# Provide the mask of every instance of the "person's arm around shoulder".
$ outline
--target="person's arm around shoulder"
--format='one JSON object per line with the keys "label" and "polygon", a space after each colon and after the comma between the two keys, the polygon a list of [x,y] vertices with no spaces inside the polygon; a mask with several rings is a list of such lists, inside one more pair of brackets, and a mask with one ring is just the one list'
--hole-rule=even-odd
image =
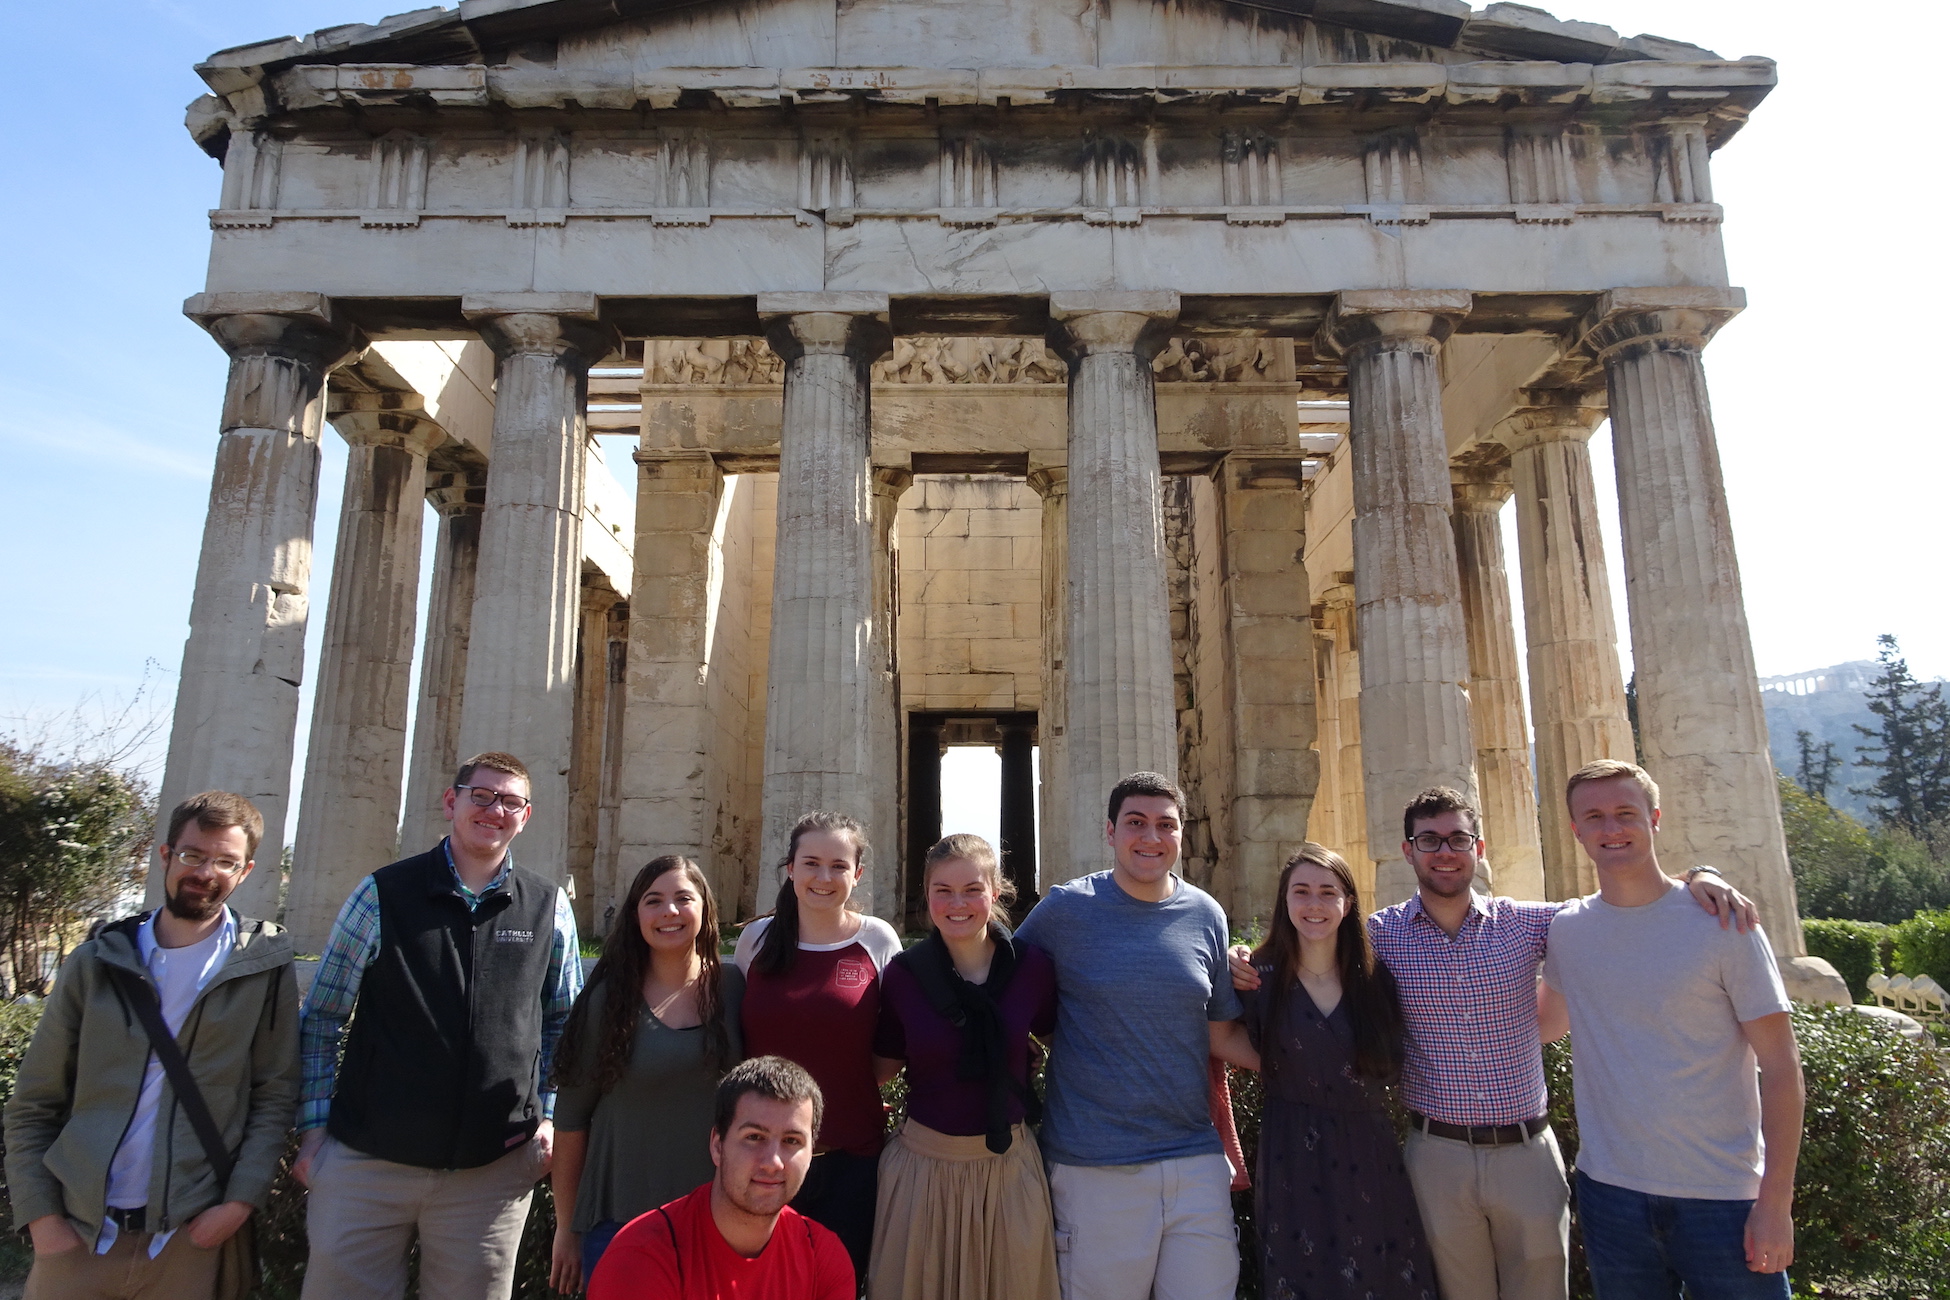
{"label": "person's arm around shoulder", "polygon": [[1794,1262],[1792,1207],[1796,1168],[1803,1127],[1805,1092],[1797,1046],[1789,1012],[1781,1011],[1743,1022],[1740,1026],[1756,1056],[1760,1071],[1761,1126],[1766,1155],[1760,1190],[1745,1227],[1745,1250],[1749,1270],[1762,1273],[1781,1272]]}
{"label": "person's arm around shoulder", "polygon": [[1721,929],[1725,931],[1731,924],[1738,933],[1754,931],[1760,924],[1756,905],[1728,883],[1715,868],[1702,866],[1689,869],[1684,878],[1690,895],[1703,911],[1717,918]]}
{"label": "person's arm around shoulder", "polygon": [[344,1032],[354,1010],[365,971],[379,951],[380,921],[376,879],[369,874],[356,886],[339,911],[300,1013],[301,1082],[296,1125],[302,1141],[292,1174],[303,1185],[309,1188],[312,1163],[323,1144],[338,1072]]}
{"label": "person's arm around shoulder", "polygon": [[252,1040],[250,1097],[243,1139],[226,1192],[227,1200],[198,1214],[186,1225],[191,1241],[201,1249],[215,1249],[241,1227],[253,1211],[267,1204],[297,1107],[300,1088],[297,979],[294,965],[287,962],[274,972],[271,990],[261,1005],[258,1026]]}
{"label": "person's arm around shoulder", "polygon": [[95,960],[91,944],[74,954],[62,967],[43,1008],[42,1016],[19,1066],[15,1088],[4,1111],[5,1172],[16,1224],[28,1225],[35,1255],[49,1255],[76,1248],[83,1244],[67,1218],[61,1184],[47,1168],[43,1158],[70,1119],[81,1022]]}
{"label": "person's arm around shoulder", "polygon": [[1217,932],[1212,951],[1216,958],[1209,963],[1208,974],[1211,986],[1207,1009],[1209,1050],[1211,1056],[1246,1070],[1259,1071],[1261,1063],[1258,1051],[1254,1048],[1243,1020],[1244,1009],[1230,972],[1225,917],[1214,902]]}

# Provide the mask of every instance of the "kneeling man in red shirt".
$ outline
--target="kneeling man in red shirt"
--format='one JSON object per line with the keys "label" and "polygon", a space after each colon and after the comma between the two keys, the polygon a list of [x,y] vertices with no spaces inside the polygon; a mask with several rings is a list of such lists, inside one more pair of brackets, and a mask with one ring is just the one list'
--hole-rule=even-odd
{"label": "kneeling man in red shirt", "polygon": [[843,1244],[832,1231],[788,1208],[809,1170],[823,1106],[820,1090],[806,1070],[783,1058],[768,1056],[746,1061],[727,1074],[717,1090],[710,1150],[717,1170],[712,1182],[625,1225],[607,1248],[589,1286],[588,1300],[855,1300],[854,1270]]}

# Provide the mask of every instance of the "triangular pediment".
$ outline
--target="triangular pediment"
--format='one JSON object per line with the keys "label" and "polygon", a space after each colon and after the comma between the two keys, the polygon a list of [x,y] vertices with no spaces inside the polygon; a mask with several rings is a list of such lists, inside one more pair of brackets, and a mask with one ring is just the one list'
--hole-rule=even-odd
{"label": "triangular pediment", "polygon": [[222,50],[197,67],[214,92],[230,94],[261,82],[266,73],[306,65],[547,66],[624,71],[649,67],[999,68],[1292,67],[1329,63],[1455,63],[1492,61],[1594,64],[1654,60],[1716,60],[1712,51],[1650,35],[1625,38],[1603,25],[1557,19],[1543,10],[1503,2],[1474,11],[1462,0],[1015,0],[654,0],[465,0],[455,9],[433,8]]}

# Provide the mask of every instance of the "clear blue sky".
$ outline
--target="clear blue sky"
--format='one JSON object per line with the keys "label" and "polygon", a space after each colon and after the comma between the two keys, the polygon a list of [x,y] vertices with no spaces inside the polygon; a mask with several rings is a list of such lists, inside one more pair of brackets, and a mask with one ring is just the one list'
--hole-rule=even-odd
{"label": "clear blue sky", "polygon": [[[7,23],[16,58],[0,91],[6,122],[4,169],[16,195],[5,207],[4,314],[0,314],[0,458],[0,718],[67,708],[88,692],[127,692],[156,659],[168,693],[180,658],[225,374],[223,353],[178,313],[201,282],[220,171],[181,130],[182,107],[202,90],[191,65],[220,47],[383,15],[387,0],[96,0],[90,3],[13,5]],[[1780,60],[1782,85],[1715,164],[1717,195],[1732,216],[1725,233],[1735,283],[1749,290],[1750,308],[1709,351],[1709,368],[1760,670],[1776,674],[1872,655],[1877,632],[1895,631],[1921,674],[1950,674],[1950,626],[1940,578],[1947,421],[1928,376],[1941,373],[1946,289],[1936,138],[1937,70],[1950,22],[1942,3],[1892,2],[1864,12],[1860,30],[1831,5],[1704,0],[1564,0],[1558,14],[1693,41],[1732,56],[1760,52]],[[329,431],[319,513],[312,646],[319,641],[344,450]]]}

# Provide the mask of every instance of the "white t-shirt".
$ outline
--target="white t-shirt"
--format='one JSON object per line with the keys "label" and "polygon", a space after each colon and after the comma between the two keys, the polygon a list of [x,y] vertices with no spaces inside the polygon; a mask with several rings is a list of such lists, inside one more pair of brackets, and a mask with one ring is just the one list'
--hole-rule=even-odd
{"label": "white t-shirt", "polygon": [[[156,916],[153,912],[138,931],[137,946],[157,990],[164,1022],[172,1034],[179,1034],[198,995],[223,966],[234,947],[237,935],[236,914],[226,907],[223,923],[206,939],[181,948],[163,948],[154,937]],[[151,1050],[134,1114],[110,1164],[105,1203],[111,1207],[129,1209],[147,1205],[155,1142],[155,1127],[165,1072],[160,1061]],[[118,1236],[116,1224],[106,1220],[96,1248],[104,1254]],[[150,1251],[153,1258],[172,1233],[158,1233]]]}
{"label": "white t-shirt", "polygon": [[[903,950],[899,934],[885,921],[872,916],[862,915],[860,928],[854,937],[835,943],[815,944],[803,940],[798,944],[799,950],[819,952],[837,951],[857,943],[863,947],[873,961],[877,971],[883,971],[889,961]],[[769,915],[751,922],[742,933],[736,946],[734,960],[740,971],[748,974],[750,965],[772,920]]]}
{"label": "white t-shirt", "polygon": [[1741,1025],[1790,1007],[1770,945],[1762,931],[1723,930],[1677,880],[1663,898],[1643,907],[1619,907],[1593,895],[1567,904],[1552,921],[1545,964],[1546,980],[1565,995],[1570,1012],[1580,1171],[1599,1182],[1656,1196],[1752,1201],[1758,1192],[1763,1163],[1757,1061]]}

